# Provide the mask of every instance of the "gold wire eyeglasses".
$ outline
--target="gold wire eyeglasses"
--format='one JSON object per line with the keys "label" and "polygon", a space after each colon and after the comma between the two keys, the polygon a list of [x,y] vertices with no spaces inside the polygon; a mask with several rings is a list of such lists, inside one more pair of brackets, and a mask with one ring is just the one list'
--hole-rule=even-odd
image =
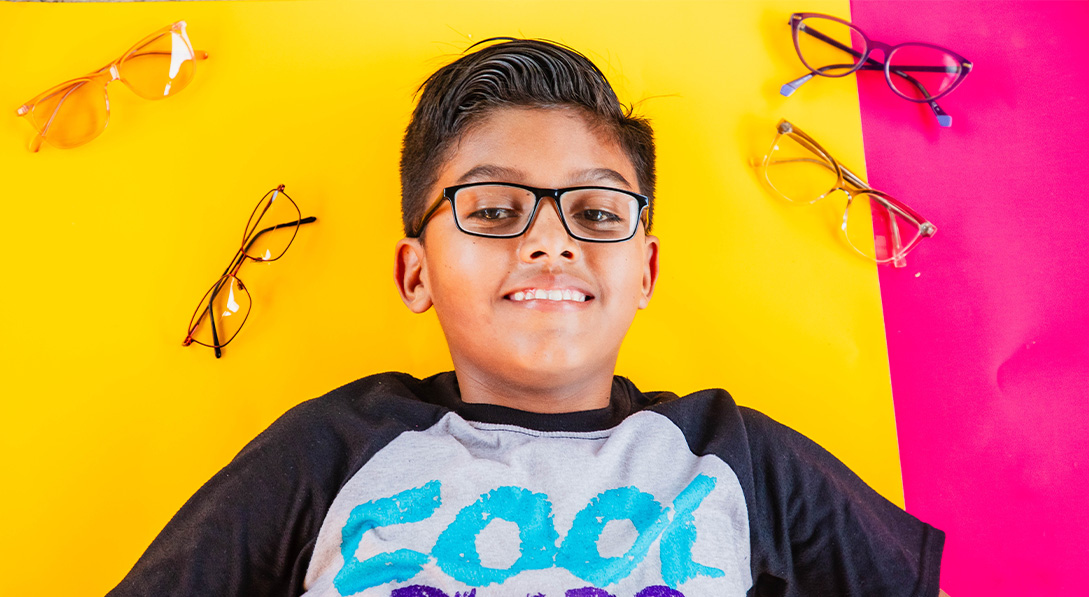
{"label": "gold wire eyeglasses", "polygon": [[242,265],[248,260],[259,262],[272,262],[283,256],[291,245],[301,225],[316,222],[313,216],[303,218],[297,205],[284,191],[284,185],[280,185],[263,196],[247,221],[241,244],[226,270],[204,296],[192,316],[183,345],[188,346],[194,342],[214,349],[216,358],[222,357],[221,348],[227,345],[238,333],[248,318],[253,299],[246,286],[237,275]]}

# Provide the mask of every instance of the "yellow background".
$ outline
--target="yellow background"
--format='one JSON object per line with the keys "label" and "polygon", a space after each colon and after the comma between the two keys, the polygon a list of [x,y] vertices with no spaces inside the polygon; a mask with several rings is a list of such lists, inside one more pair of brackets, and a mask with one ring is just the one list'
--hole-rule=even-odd
{"label": "yellow background", "polygon": [[[774,198],[762,188],[747,161],[766,152],[779,117],[788,117],[856,171],[865,166],[854,78],[812,81],[789,100],[778,95],[779,85],[804,73],[791,44],[787,16],[802,9],[849,17],[848,1],[834,2],[370,2],[183,3],[70,5],[0,4],[0,157],[4,291],[0,428],[3,594],[102,595],[118,581],[178,507],[249,440],[289,407],[361,376],[391,369],[423,376],[451,367],[434,314],[414,317],[399,301],[392,280],[393,247],[399,234],[398,146],[420,82],[475,41],[497,35],[550,38],[584,51],[603,69],[625,102],[634,102],[655,124],[660,158],[656,232],[663,240],[662,277],[650,309],[638,315],[618,367],[644,390],[726,387],[741,403],[756,407],[816,439],[897,504],[903,500],[876,266],[857,258],[837,235],[837,206],[795,207]],[[195,47],[211,54],[188,89],[165,101],[143,101],[118,83],[110,85],[112,120],[103,135],[78,149],[26,151],[33,130],[12,111],[41,90],[104,65],[149,32],[185,18]],[[248,325],[217,361],[208,348],[180,346],[191,311],[239,245],[246,218],[259,198],[279,182],[316,223],[302,228],[284,260],[241,269],[255,302]]]}

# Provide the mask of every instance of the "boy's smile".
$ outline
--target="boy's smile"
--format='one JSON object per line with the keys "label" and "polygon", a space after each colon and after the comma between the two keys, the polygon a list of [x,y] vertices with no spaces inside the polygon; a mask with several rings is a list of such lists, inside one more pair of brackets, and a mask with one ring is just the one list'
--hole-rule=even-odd
{"label": "boy's smile", "polygon": [[[417,313],[434,306],[448,343],[464,401],[501,404],[525,410],[564,412],[606,407],[619,348],[637,310],[647,306],[657,278],[658,240],[639,226],[633,239],[614,243],[583,242],[569,236],[560,219],[554,198],[543,198],[528,231],[516,238],[480,238],[458,231],[449,202],[444,202],[427,225],[425,239],[403,239],[398,246],[397,278],[405,303]],[[636,172],[629,159],[605,131],[588,126],[586,116],[573,109],[499,108],[468,129],[440,173],[432,195],[437,197],[445,187],[472,182],[506,182],[548,188],[588,185],[606,186],[635,192]]]}

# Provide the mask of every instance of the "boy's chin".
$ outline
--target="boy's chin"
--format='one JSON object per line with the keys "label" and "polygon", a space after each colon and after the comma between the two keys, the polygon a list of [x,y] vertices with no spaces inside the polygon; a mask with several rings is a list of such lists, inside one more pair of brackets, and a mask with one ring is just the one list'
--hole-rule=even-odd
{"label": "boy's chin", "polygon": [[494,390],[511,390],[534,393],[551,393],[573,384],[579,385],[580,381],[613,375],[616,362],[615,358],[603,358],[603,351],[556,349],[552,350],[542,347],[535,350],[513,350],[496,347],[486,362],[470,364],[472,368],[485,372],[484,376],[497,386]]}

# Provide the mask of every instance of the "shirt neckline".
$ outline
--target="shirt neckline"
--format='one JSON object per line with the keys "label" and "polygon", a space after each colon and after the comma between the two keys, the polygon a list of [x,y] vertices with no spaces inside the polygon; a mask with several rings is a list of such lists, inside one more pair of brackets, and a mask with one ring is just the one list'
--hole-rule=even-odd
{"label": "shirt neckline", "polygon": [[561,413],[536,413],[499,405],[479,403],[466,403],[462,401],[455,374],[448,372],[435,376],[434,381],[442,387],[447,407],[466,420],[490,424],[511,425],[543,432],[589,432],[607,430],[616,426],[632,413],[641,409],[645,400],[636,387],[626,378],[614,375],[609,405],[599,409]]}

